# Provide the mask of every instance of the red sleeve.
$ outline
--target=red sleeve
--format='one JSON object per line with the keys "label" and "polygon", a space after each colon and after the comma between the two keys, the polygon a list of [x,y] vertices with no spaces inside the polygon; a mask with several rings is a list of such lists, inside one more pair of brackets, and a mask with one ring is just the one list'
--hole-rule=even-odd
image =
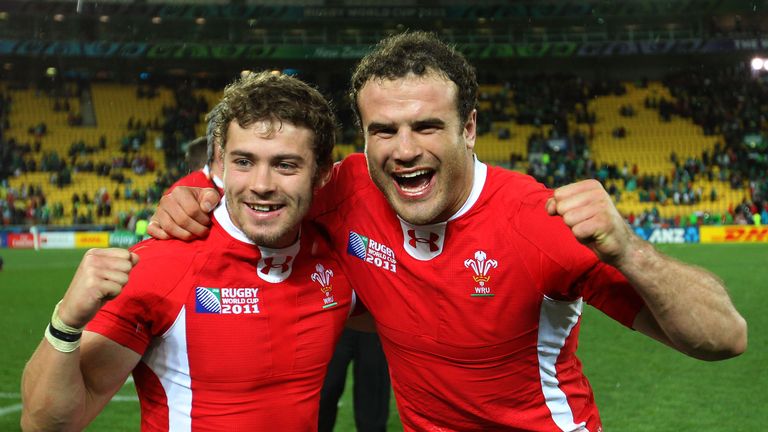
{"label": "red sleeve", "polygon": [[197,170],[179,179],[167,189],[164,193],[165,196],[175,188],[180,186],[207,188],[214,188],[218,189],[213,180],[208,178],[208,176],[201,170]]}
{"label": "red sleeve", "polygon": [[572,300],[581,297],[589,304],[624,325],[631,328],[635,318],[644,305],[643,301],[623,275],[617,269],[600,261],[592,250],[579,243],[560,216],[550,216],[546,211],[545,203],[552,194],[552,190],[539,190],[528,195],[522,202],[513,224],[517,229],[518,233],[528,241],[525,253],[539,257],[534,264],[529,264],[532,273],[540,282],[540,289],[543,294],[553,299]]}
{"label": "red sleeve", "polygon": [[364,155],[360,154],[352,154],[334,165],[330,181],[322,188],[316,192],[312,206],[307,217],[311,220],[325,214],[333,211],[343,202],[351,198],[360,190],[367,187],[372,183],[368,174],[366,161]]}
{"label": "red sleeve", "polygon": [[[177,241],[166,241],[148,240],[138,244],[131,249],[140,256],[139,263],[131,270],[128,283],[124,286],[122,292],[114,299],[106,303],[86,327],[86,330],[98,333],[143,355],[152,338],[163,334],[173,323],[183,303],[176,301],[169,295],[178,284],[190,262],[169,246],[176,246]],[[158,268],[164,269],[159,273]]]}
{"label": "red sleeve", "polygon": [[627,327],[632,328],[636,316],[645,305],[642,299],[623,275],[616,268],[601,262],[587,273],[584,281],[578,288],[586,302]]}

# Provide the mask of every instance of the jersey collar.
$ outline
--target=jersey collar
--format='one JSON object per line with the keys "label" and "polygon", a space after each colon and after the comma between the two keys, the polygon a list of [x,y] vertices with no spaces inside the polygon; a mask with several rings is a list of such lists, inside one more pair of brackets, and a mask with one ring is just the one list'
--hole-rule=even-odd
{"label": "jersey collar", "polygon": [[475,155],[473,167],[474,171],[472,188],[467,199],[461,208],[452,216],[446,221],[434,224],[426,225],[416,225],[408,223],[398,216],[403,236],[403,249],[412,257],[421,261],[428,261],[440,255],[443,250],[446,226],[451,221],[460,217],[469,211],[478,200],[484,186],[487,176],[487,166],[479,161]]}
{"label": "jersey collar", "polygon": [[231,218],[227,209],[226,200],[223,196],[220,203],[214,211],[213,216],[227,234],[238,241],[255,246],[259,249],[260,257],[257,267],[258,269],[257,273],[259,277],[267,282],[274,283],[282,282],[290,276],[295,258],[299,254],[300,247],[301,231],[299,237],[295,243],[287,247],[278,249],[265,247],[256,244],[247,237],[234,223]]}
{"label": "jersey collar", "polygon": [[470,210],[477,201],[483,189],[487,176],[487,165],[479,161],[475,155],[473,156],[474,162],[473,167],[474,171],[472,188],[467,199],[461,208],[452,216],[447,220],[450,221],[458,218]]}

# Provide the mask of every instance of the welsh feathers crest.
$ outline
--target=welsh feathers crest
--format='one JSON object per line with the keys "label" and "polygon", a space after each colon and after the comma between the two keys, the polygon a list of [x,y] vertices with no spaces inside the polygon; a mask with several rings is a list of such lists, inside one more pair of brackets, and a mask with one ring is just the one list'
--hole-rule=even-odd
{"label": "welsh feathers crest", "polygon": [[487,274],[490,269],[498,267],[498,261],[491,259],[487,259],[487,254],[483,251],[476,251],[474,255],[474,259],[468,259],[464,261],[465,268],[472,268],[475,274],[472,278],[482,286],[490,280],[490,276]]}
{"label": "welsh feathers crest", "polygon": [[317,270],[311,275],[311,279],[321,285],[321,290],[327,297],[332,289],[330,281],[331,277],[333,277],[333,271],[325,268],[322,264],[317,264],[315,268]]}

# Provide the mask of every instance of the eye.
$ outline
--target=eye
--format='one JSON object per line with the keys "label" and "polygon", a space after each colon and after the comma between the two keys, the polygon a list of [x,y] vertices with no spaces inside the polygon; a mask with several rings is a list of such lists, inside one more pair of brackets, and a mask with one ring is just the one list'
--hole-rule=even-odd
{"label": "eye", "polygon": [[369,134],[378,138],[387,139],[392,137],[397,134],[397,129],[391,127],[387,127],[383,126],[381,127],[375,127],[369,128]]}
{"label": "eye", "polygon": [[233,164],[238,167],[246,168],[252,165],[252,163],[249,159],[243,158],[238,158],[234,160],[233,159]]}
{"label": "eye", "polygon": [[417,133],[426,134],[432,134],[437,132],[441,129],[439,126],[431,124],[426,124],[424,125],[420,125],[415,127],[414,129]]}
{"label": "eye", "polygon": [[298,167],[295,163],[284,161],[279,161],[281,162],[277,162],[276,167],[278,170],[286,172],[292,172],[297,171]]}
{"label": "eye", "polygon": [[377,137],[386,139],[389,138],[393,137],[396,133],[394,130],[390,130],[386,129],[384,130],[380,130],[375,132],[374,135]]}

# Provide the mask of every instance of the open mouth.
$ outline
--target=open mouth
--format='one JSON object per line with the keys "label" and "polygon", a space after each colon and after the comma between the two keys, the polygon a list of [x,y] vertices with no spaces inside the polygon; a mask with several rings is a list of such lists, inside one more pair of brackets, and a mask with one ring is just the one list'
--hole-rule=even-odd
{"label": "open mouth", "polygon": [[257,212],[263,212],[265,213],[275,211],[280,209],[285,206],[277,204],[270,205],[256,204],[250,204],[246,203],[247,206],[251,209]]}
{"label": "open mouth", "polygon": [[393,178],[398,185],[401,191],[409,195],[418,194],[426,190],[430,185],[435,172],[430,169],[423,169],[414,172],[397,174],[393,174]]}

